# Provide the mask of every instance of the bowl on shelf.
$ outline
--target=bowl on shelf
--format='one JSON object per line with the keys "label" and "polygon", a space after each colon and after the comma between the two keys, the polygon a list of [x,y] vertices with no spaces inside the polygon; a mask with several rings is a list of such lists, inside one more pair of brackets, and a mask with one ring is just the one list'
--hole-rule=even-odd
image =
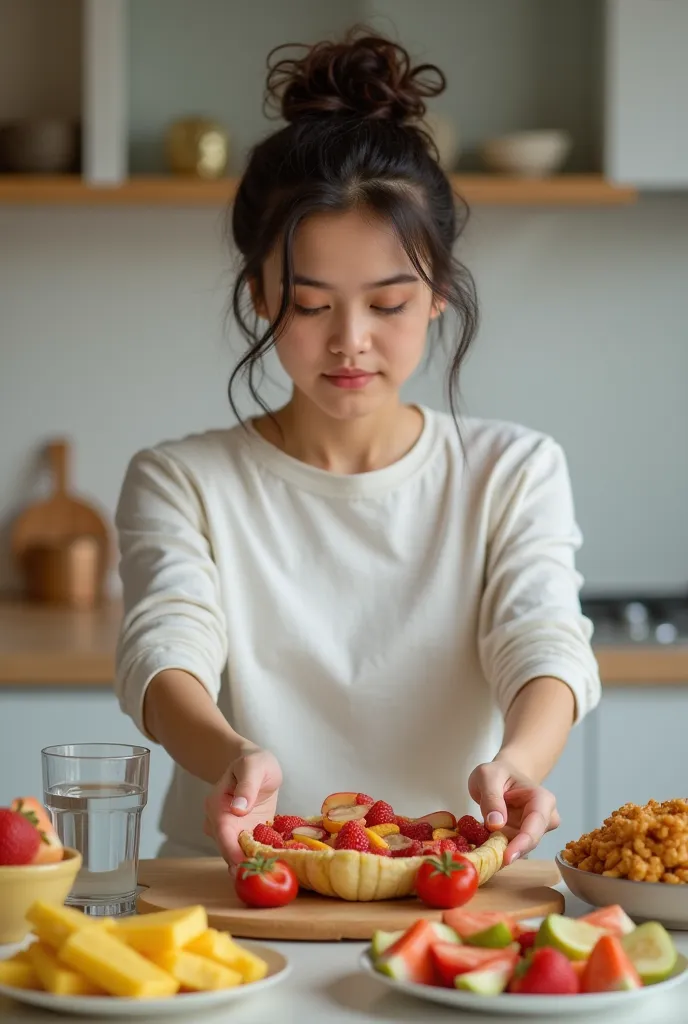
{"label": "bowl on shelf", "polygon": [[24,915],[35,901],[63,904],[74,884],[77,875],[82,865],[82,855],[72,848],[65,848],[62,860],[54,863],[14,866],[0,866],[0,945],[21,942],[29,933],[32,927]]}
{"label": "bowl on shelf", "polygon": [[515,133],[486,141],[481,148],[481,157],[486,168],[490,171],[522,177],[537,178],[546,177],[560,170],[568,157],[572,147],[572,138],[566,131],[552,130],[541,130]]}
{"label": "bowl on shelf", "polygon": [[669,884],[662,882],[633,881],[626,878],[615,878],[580,869],[569,864],[563,859],[563,850],[556,855],[555,861],[563,879],[572,894],[594,907],[602,907],[619,904],[636,923],[644,921],[656,921],[664,925],[667,929],[688,931],[688,884]]}
{"label": "bowl on shelf", "polygon": [[58,174],[74,172],[78,164],[79,129],[75,122],[60,118],[33,118],[9,123],[0,128],[0,163],[4,171],[27,174]]}

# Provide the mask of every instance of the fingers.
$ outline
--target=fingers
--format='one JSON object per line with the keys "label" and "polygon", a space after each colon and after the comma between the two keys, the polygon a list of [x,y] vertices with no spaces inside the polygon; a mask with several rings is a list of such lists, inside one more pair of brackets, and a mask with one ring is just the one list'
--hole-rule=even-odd
{"label": "fingers", "polygon": [[469,781],[469,791],[474,800],[479,803],[483,819],[487,828],[492,831],[499,830],[507,821],[507,809],[504,797],[504,790],[509,777],[508,769],[496,762],[478,766],[472,774]]}
{"label": "fingers", "polygon": [[233,766],[233,773],[235,784],[231,791],[230,811],[234,814],[241,816],[248,814],[254,807],[266,776],[262,756],[249,755],[239,759]]}
{"label": "fingers", "polygon": [[240,863],[245,857],[238,841],[237,823],[229,815],[220,815],[215,823],[214,838],[220,853],[231,869]]}
{"label": "fingers", "polygon": [[546,832],[558,826],[560,820],[556,807],[554,795],[543,788],[539,787],[531,791],[531,797],[523,809],[523,815],[516,835],[508,845],[504,860],[506,864],[511,863],[519,857],[531,852],[538,844]]}

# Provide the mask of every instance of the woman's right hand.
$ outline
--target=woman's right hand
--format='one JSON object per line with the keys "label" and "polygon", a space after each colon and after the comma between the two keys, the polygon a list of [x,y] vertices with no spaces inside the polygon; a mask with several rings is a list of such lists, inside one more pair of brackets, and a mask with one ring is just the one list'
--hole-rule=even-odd
{"label": "woman's right hand", "polygon": [[278,793],[282,780],[282,773],[278,762],[270,752],[247,744],[240,755],[227,768],[205,801],[205,832],[214,839],[222,856],[231,867],[239,863],[245,857],[238,842],[239,833],[244,830],[252,831],[256,824],[275,818]]}

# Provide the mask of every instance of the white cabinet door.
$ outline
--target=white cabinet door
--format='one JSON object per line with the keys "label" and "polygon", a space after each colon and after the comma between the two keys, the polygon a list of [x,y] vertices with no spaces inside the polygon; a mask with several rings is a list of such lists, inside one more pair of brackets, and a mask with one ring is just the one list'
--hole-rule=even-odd
{"label": "white cabinet door", "polygon": [[148,802],[142,816],[141,857],[154,857],[162,839],[157,827],[162,804],[171,776],[172,764],[165,751],[142,736],[129,718],[122,713],[113,692],[100,687],[71,689],[56,687],[37,690],[28,687],[0,688],[0,806],[6,806],[15,796],[30,795],[42,799],[41,749],[47,745],[70,743],[119,743],[143,745],[151,748],[151,758]]}
{"label": "white cabinet door", "polygon": [[688,0],[607,0],[606,61],[605,173],[611,180],[648,189],[674,189],[688,186]]}
{"label": "white cabinet door", "polygon": [[597,782],[595,797],[595,824],[599,825],[612,812],[627,802],[643,804],[651,799],[662,800],[688,796],[688,769],[686,761],[686,732],[688,724],[688,686],[649,686],[645,687],[632,687],[606,690],[598,711]]}
{"label": "white cabinet door", "polygon": [[560,760],[543,784],[555,794],[562,821],[561,826],[553,832],[547,833],[532,856],[538,858],[552,858],[558,850],[562,849],[568,840],[577,838],[585,831],[586,815],[586,787],[587,779],[586,766],[587,760],[586,753],[588,742],[587,736],[589,725],[587,720],[572,730],[565,749]]}

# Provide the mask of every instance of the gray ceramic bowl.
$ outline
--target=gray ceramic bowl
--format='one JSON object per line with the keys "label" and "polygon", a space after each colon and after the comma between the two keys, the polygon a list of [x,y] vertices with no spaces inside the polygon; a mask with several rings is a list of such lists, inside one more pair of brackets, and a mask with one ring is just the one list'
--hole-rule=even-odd
{"label": "gray ceramic bowl", "polygon": [[595,907],[601,907],[619,904],[636,923],[649,920],[656,921],[671,930],[688,930],[688,884],[674,884],[642,882],[607,877],[573,867],[564,860],[561,852],[554,858],[564,881],[572,893],[585,902]]}

